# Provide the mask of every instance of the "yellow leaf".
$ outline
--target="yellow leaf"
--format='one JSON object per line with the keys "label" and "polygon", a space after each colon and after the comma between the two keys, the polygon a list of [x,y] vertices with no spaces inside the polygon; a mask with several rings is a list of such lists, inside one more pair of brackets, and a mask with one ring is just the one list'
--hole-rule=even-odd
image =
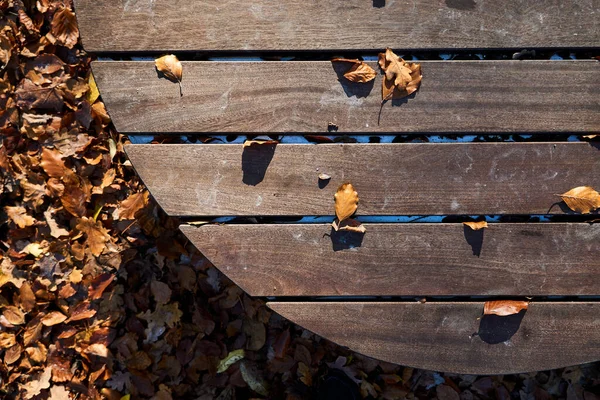
{"label": "yellow leaf", "polygon": [[164,74],[165,77],[172,81],[179,83],[180,87],[180,93],[182,96],[182,88],[181,84],[182,78],[182,64],[175,55],[166,55],[155,60],[155,64],[158,71]]}
{"label": "yellow leaf", "polygon": [[335,211],[337,219],[337,223],[334,222],[334,229],[339,229],[339,224],[354,214],[357,210],[359,198],[357,193],[351,183],[343,183],[338,189],[334,196],[335,202]]}
{"label": "yellow leaf", "polygon": [[128,394],[123,396],[119,399],[122,400],[130,400],[131,396],[132,395]]}
{"label": "yellow leaf", "polygon": [[485,221],[480,221],[476,222],[463,222],[463,226],[464,225],[476,231],[488,227],[488,223]]}
{"label": "yellow leaf", "polygon": [[97,86],[93,73],[90,72],[88,80],[88,83],[89,89],[86,95],[86,99],[87,99],[90,105],[93,105],[96,101],[100,95]]}
{"label": "yellow leaf", "polygon": [[349,59],[337,58],[332,60],[332,62],[343,62],[351,64],[351,67],[344,74],[345,78],[352,82],[361,83],[366,83],[376,78],[377,72],[367,64],[360,60],[356,59]]}
{"label": "yellow leaf", "polygon": [[422,79],[421,70],[421,65],[416,63],[408,63],[394,53],[389,47],[385,52],[379,54],[379,64],[381,68],[386,74],[382,82],[382,97],[383,101],[391,99],[398,99],[408,96],[414,92],[419,88]]}
{"label": "yellow leaf", "polygon": [[240,350],[235,350],[230,352],[224,359],[219,362],[217,369],[217,373],[221,373],[226,371],[230,366],[239,361],[245,357],[245,353],[243,349],[238,349]]}
{"label": "yellow leaf", "polygon": [[507,316],[511,315],[516,314],[523,310],[527,310],[529,302],[525,301],[519,301],[503,300],[501,301],[489,301],[484,304],[484,315],[490,315]]}
{"label": "yellow leaf", "polygon": [[560,195],[559,195],[569,208],[574,211],[584,214],[587,214],[600,207],[600,194],[590,186],[580,186]]}

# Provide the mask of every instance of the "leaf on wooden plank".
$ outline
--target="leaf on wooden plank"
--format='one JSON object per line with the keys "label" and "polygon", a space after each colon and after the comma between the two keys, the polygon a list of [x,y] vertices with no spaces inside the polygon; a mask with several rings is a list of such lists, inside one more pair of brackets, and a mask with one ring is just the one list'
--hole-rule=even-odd
{"label": "leaf on wooden plank", "polygon": [[79,31],[76,18],[74,13],[69,7],[64,7],[55,12],[51,25],[51,33],[58,42],[60,44],[70,49],[72,49],[77,43],[79,36]]}
{"label": "leaf on wooden plank", "polygon": [[361,83],[366,83],[376,78],[377,72],[367,64],[360,60],[356,59],[351,59],[337,58],[332,60],[332,62],[342,62],[346,63],[351,64],[350,68],[343,74],[345,78],[352,82]]}
{"label": "leaf on wooden plank", "polygon": [[382,97],[383,101],[391,99],[399,99],[408,96],[414,92],[419,88],[422,79],[421,70],[421,65],[416,63],[408,63],[394,53],[389,47],[385,52],[379,54],[379,65],[384,72],[385,76],[382,82]]}
{"label": "leaf on wooden plank", "polygon": [[338,231],[340,223],[352,216],[357,210],[359,198],[357,193],[351,183],[343,183],[338,189],[334,196],[335,202],[335,211],[337,219],[333,225],[334,229]]}
{"label": "leaf on wooden plank", "polygon": [[106,246],[106,242],[110,241],[110,236],[107,230],[102,225],[100,221],[95,221],[86,217],[82,217],[77,221],[76,229],[83,233],[85,233],[87,237],[85,244],[89,247],[93,255],[98,256],[100,255]]}
{"label": "leaf on wooden plank", "polygon": [[486,228],[488,228],[488,223],[485,221],[480,221],[476,222],[463,222],[463,226],[464,225],[475,231],[480,230]]}
{"label": "leaf on wooden plank", "polygon": [[237,362],[241,360],[245,357],[245,352],[242,348],[238,350],[235,350],[230,352],[225,358],[220,361],[217,367],[217,373],[222,373],[226,371],[230,366]]}
{"label": "leaf on wooden plank", "polygon": [[60,312],[56,311],[52,311],[45,315],[41,318],[41,323],[45,326],[53,326],[59,324],[63,322],[67,319],[67,316],[66,316]]}
{"label": "leaf on wooden plank", "polygon": [[349,231],[359,233],[365,233],[366,229],[360,222],[354,219],[347,219],[340,222],[336,219],[332,224],[332,225],[336,231]]}
{"label": "leaf on wooden plank", "polygon": [[2,314],[10,324],[15,325],[21,325],[25,323],[25,315],[18,307],[14,306],[6,306]]}
{"label": "leaf on wooden plank", "polygon": [[136,212],[143,208],[148,204],[149,197],[149,193],[147,190],[142,192],[132,194],[128,198],[121,202],[118,208],[120,220],[127,219],[135,219]]}
{"label": "leaf on wooden plank", "polygon": [[174,82],[179,83],[180,87],[180,95],[182,95],[182,72],[183,68],[181,63],[175,55],[166,55],[155,60],[155,64],[158,71],[162,73],[166,78]]}
{"label": "leaf on wooden plank", "polygon": [[258,145],[269,145],[273,146],[278,144],[279,142],[276,140],[246,140],[243,145],[244,148],[253,146]]}
{"label": "leaf on wooden plank", "polygon": [[21,206],[6,206],[5,211],[9,219],[16,225],[22,229],[28,226],[32,226],[35,222],[35,219],[31,216],[27,214],[27,210]]}
{"label": "leaf on wooden plank", "polygon": [[528,309],[529,302],[525,301],[499,300],[501,301],[489,301],[484,304],[484,315],[490,315],[507,316],[517,314],[521,311]]}
{"label": "leaf on wooden plank", "polygon": [[561,198],[571,210],[584,214],[587,214],[595,210],[600,207],[600,194],[590,186],[581,186],[572,189],[565,193],[559,195]]}

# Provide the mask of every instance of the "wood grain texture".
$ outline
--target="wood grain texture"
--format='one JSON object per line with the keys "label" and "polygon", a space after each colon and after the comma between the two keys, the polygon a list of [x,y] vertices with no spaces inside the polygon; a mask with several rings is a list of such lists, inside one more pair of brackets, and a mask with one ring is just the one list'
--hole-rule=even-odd
{"label": "wood grain texture", "polygon": [[438,295],[469,296],[478,295],[499,296],[600,295],[600,226],[580,223],[511,223],[489,224],[489,228],[476,232],[460,224],[420,223],[386,224],[364,224],[368,231],[364,235],[347,232],[334,232],[329,224],[281,224],[181,226],[183,233],[216,267],[252,296],[421,296]]}
{"label": "wood grain texture", "polygon": [[317,0],[299,2],[294,0],[238,2],[225,2],[218,0],[75,0],[76,10],[84,46],[87,51],[246,50],[284,50],[381,49],[387,47],[412,49],[467,48],[579,47],[597,46],[600,41],[600,29],[595,18],[600,9],[599,0],[521,0],[489,1],[455,0],[376,1],[346,0],[342,2]]}
{"label": "wood grain texture", "polygon": [[[524,315],[478,319],[482,315],[483,303],[325,303],[270,302],[268,306],[286,318],[319,335],[365,355],[390,362],[425,369],[468,374],[502,374],[546,370],[600,360],[600,303],[532,303]],[[471,336],[479,331],[480,336]]]}
{"label": "wood grain texture", "polygon": [[[135,133],[160,132],[326,132],[329,121],[339,125],[339,133],[348,132],[489,132],[600,132],[600,63],[593,61],[442,61],[422,62],[423,80],[419,91],[408,98],[387,102],[381,110],[381,75],[369,83],[353,83],[342,77],[348,64],[325,62],[183,62],[183,97],[177,84],[158,77],[153,62],[107,62],[93,62],[93,71],[104,102],[118,131]],[[369,63],[378,70],[376,63]]]}
{"label": "wood grain texture", "polygon": [[[137,172],[161,207],[171,216],[253,216],[272,215],[279,216],[334,215],[334,195],[338,186],[347,181],[351,182],[358,192],[360,199],[357,215],[443,215],[528,214],[565,213],[557,195],[577,186],[587,185],[600,188],[600,150],[588,143],[459,143],[455,144],[345,144],[254,146],[243,149],[241,145],[128,145],[125,150]],[[317,179],[320,173],[330,174],[331,178],[327,185]]]}

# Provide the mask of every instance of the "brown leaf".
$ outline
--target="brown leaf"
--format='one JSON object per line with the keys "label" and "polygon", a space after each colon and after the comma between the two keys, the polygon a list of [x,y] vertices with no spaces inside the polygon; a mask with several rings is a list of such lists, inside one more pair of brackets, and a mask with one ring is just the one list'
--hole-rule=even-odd
{"label": "brown leaf", "polygon": [[182,96],[182,64],[175,55],[166,55],[155,60],[155,64],[158,71],[162,73],[167,78],[172,81],[179,83],[180,87],[180,93]]}
{"label": "brown leaf", "polygon": [[569,208],[574,211],[584,214],[587,214],[595,210],[600,207],[600,194],[590,186],[581,186],[570,190],[567,192],[559,195]]}
{"label": "brown leaf", "polygon": [[343,62],[351,64],[351,67],[344,74],[345,78],[352,82],[361,83],[366,83],[376,78],[377,72],[367,64],[360,60],[356,59],[349,59],[337,58],[332,60],[332,62]]}
{"label": "brown leaf", "polygon": [[102,295],[104,291],[113,280],[115,277],[113,274],[105,273],[101,274],[94,279],[88,289],[88,296],[90,300],[99,299]]}
{"label": "brown leaf", "polygon": [[60,44],[70,49],[76,45],[79,37],[79,31],[76,18],[74,13],[69,7],[64,7],[55,12],[51,25],[51,33],[57,40]]}
{"label": "brown leaf", "polygon": [[24,282],[19,291],[19,298],[21,307],[27,312],[33,310],[36,304],[36,298],[31,286],[28,282]]}
{"label": "brown leaf", "polygon": [[25,315],[18,307],[14,306],[8,306],[4,309],[3,314],[4,318],[5,317],[7,321],[13,325],[20,325],[25,323]]}
{"label": "brown leaf", "polygon": [[69,184],[64,187],[64,191],[60,197],[61,203],[65,209],[74,216],[79,217],[83,217],[86,213],[86,204],[88,199],[85,192],[78,186],[73,184]]}
{"label": "brown leaf", "polygon": [[5,349],[13,346],[17,343],[16,341],[16,337],[14,334],[5,332],[0,332],[0,349]]}
{"label": "brown leaf", "polygon": [[27,214],[27,209],[21,206],[16,206],[12,207],[10,206],[6,206],[5,211],[10,220],[17,226],[22,229],[28,226],[32,226],[35,222],[34,218]]}
{"label": "brown leaf", "polygon": [[477,222],[463,222],[463,226],[464,225],[475,231],[483,229],[488,227],[488,223],[485,221],[479,221]]}
{"label": "brown leaf", "polygon": [[97,312],[97,310],[93,309],[89,301],[85,301],[73,307],[70,311],[70,318],[65,322],[68,323],[74,321],[80,321],[78,320],[88,319],[94,316]]}
{"label": "brown leaf", "polygon": [[149,197],[149,193],[147,190],[139,193],[135,193],[131,195],[121,203],[118,209],[119,211],[119,220],[128,219],[135,219],[136,212],[143,208],[148,204]]}
{"label": "brown leaf", "polygon": [[340,222],[336,219],[332,224],[332,225],[337,232],[338,230],[345,231],[349,231],[359,233],[365,233],[366,229],[360,222],[354,219],[347,219]]}
{"label": "brown leaf", "polygon": [[100,255],[106,246],[106,242],[110,241],[110,236],[107,230],[102,225],[100,221],[95,221],[86,217],[82,217],[77,221],[76,229],[86,234],[87,238],[85,243],[87,247],[89,247],[93,255],[98,256]]}
{"label": "brown leaf", "polygon": [[272,145],[270,146],[277,145],[279,142],[276,140],[246,140],[243,145],[244,148],[247,147],[258,145]]}
{"label": "brown leaf", "polygon": [[53,178],[60,179],[69,171],[64,164],[60,152],[44,148],[42,152],[41,165],[44,170],[49,177]]}
{"label": "brown leaf", "polygon": [[334,229],[338,229],[340,227],[338,225],[346,219],[352,216],[356,212],[358,205],[359,198],[357,193],[351,183],[343,183],[338,189],[334,196],[335,202],[335,211],[337,219],[338,220],[336,225],[334,225]]}
{"label": "brown leaf", "polygon": [[69,236],[69,231],[65,229],[60,227],[57,222],[53,219],[52,215],[54,210],[52,209],[48,209],[50,210],[44,212],[44,215],[49,228],[50,228],[50,235],[55,238],[58,238],[62,236]]}
{"label": "brown leaf", "polygon": [[379,54],[379,65],[384,72],[385,76],[382,82],[382,99],[384,100],[403,98],[415,92],[419,87],[422,79],[421,72],[421,65],[414,63],[408,63],[394,53],[389,47],[385,52]]}
{"label": "brown leaf", "polygon": [[311,387],[312,385],[312,374],[310,368],[305,364],[301,362],[299,363],[298,364],[297,373],[300,381],[304,383],[307,386]]}
{"label": "brown leaf", "polygon": [[65,315],[60,312],[57,311],[53,311],[41,317],[41,321],[44,326],[53,326],[61,323],[64,322],[67,318]]}
{"label": "brown leaf", "polygon": [[22,387],[26,392],[24,396],[25,399],[30,399],[40,394],[42,390],[50,388],[51,367],[47,366],[43,372],[35,377],[29,382],[22,386]]}
{"label": "brown leaf", "polygon": [[527,310],[529,302],[525,301],[520,301],[502,300],[500,301],[489,301],[484,304],[484,315],[490,315],[507,316],[511,315],[516,314],[523,310]]}

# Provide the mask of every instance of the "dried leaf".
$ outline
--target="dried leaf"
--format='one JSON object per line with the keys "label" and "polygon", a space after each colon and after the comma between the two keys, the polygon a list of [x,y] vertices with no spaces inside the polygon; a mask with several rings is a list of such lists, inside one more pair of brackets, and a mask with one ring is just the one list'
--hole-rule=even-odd
{"label": "dried leaf", "polygon": [[243,145],[244,148],[256,145],[277,145],[279,142],[276,140],[246,140]]}
{"label": "dried leaf", "polygon": [[305,364],[299,361],[298,366],[297,373],[300,381],[304,383],[306,386],[311,387],[312,385],[312,374],[309,367]]}
{"label": "dried leaf", "polygon": [[132,194],[120,204],[119,209],[119,219],[135,219],[136,212],[143,208],[148,204],[149,197],[149,193],[146,189],[146,191]]}
{"label": "dried leaf", "polygon": [[529,302],[525,301],[520,301],[502,300],[500,301],[489,301],[484,304],[484,315],[490,315],[507,316],[511,315],[516,314],[523,310],[527,310]]}
{"label": "dried leaf", "polygon": [[337,58],[332,60],[332,62],[342,62],[351,64],[350,69],[345,72],[344,75],[345,78],[352,82],[360,83],[364,83],[368,82],[372,80],[377,76],[377,72],[367,64],[360,60],[356,59],[349,59]]}
{"label": "dried leaf", "polygon": [[242,362],[240,365],[240,372],[243,379],[253,391],[263,396],[268,396],[268,388],[267,384],[262,377],[262,375],[254,364],[250,364],[246,362]]}
{"label": "dried leaf", "polygon": [[87,247],[89,247],[93,255],[98,256],[100,255],[106,246],[106,242],[110,241],[110,236],[107,230],[102,225],[100,221],[95,221],[84,216],[77,221],[76,229],[86,234],[87,238],[85,243]]}
{"label": "dried leaf", "polygon": [[337,219],[338,220],[336,225],[334,225],[334,229],[342,222],[346,219],[350,217],[356,212],[358,205],[359,198],[357,193],[351,183],[343,183],[338,189],[334,196],[335,202],[335,211]]}
{"label": "dried leaf", "polygon": [[587,214],[595,210],[600,207],[600,194],[590,186],[581,186],[570,190],[567,192],[559,195],[569,208],[574,211],[584,214]]}
{"label": "dried leaf", "polygon": [[165,77],[172,81],[179,83],[180,87],[180,93],[182,96],[182,64],[175,55],[166,55],[155,60],[155,64],[158,71],[164,74]]}
{"label": "dried leaf", "polygon": [[323,173],[322,173],[319,175],[319,179],[322,180],[330,180],[331,178],[331,176],[327,174]]}
{"label": "dried leaf", "polygon": [[51,367],[47,366],[43,372],[35,377],[29,382],[22,386],[22,387],[26,392],[24,396],[25,399],[30,399],[40,394],[42,390],[50,388]]}
{"label": "dried leaf", "polygon": [[51,25],[51,33],[59,43],[70,49],[76,45],[79,37],[79,31],[76,18],[74,13],[69,7],[64,7],[55,12]]}
{"label": "dried leaf", "polygon": [[115,277],[115,275],[107,273],[103,273],[105,274],[101,274],[93,279],[88,289],[88,298],[91,300],[95,300],[101,298],[104,291],[113,280]]}
{"label": "dried leaf", "polygon": [[31,286],[27,281],[19,288],[19,299],[22,309],[28,312],[34,309],[36,304],[36,298]]}
{"label": "dried leaf", "polygon": [[89,90],[86,94],[86,100],[87,98],[89,104],[92,105],[94,104],[100,95],[94,76],[92,72],[91,71],[88,78],[88,82]]}
{"label": "dried leaf", "polygon": [[61,323],[65,321],[67,318],[65,315],[57,311],[53,311],[41,317],[41,321],[44,326],[53,326]]}
{"label": "dried leaf", "polygon": [[60,179],[69,171],[64,164],[60,152],[44,148],[42,152],[41,165],[44,170],[49,177],[53,178]]}
{"label": "dried leaf", "polygon": [[482,221],[474,222],[470,221],[472,222],[463,222],[463,226],[464,225],[475,231],[483,229],[488,227],[488,223],[486,221]]}
{"label": "dried leaf", "polygon": [[92,318],[98,311],[91,307],[91,303],[89,301],[85,301],[73,307],[70,311],[70,317],[66,321],[66,323]]}
{"label": "dried leaf", "polygon": [[13,346],[17,343],[16,341],[16,337],[14,334],[5,332],[0,332],[0,349],[5,349]]}
{"label": "dried leaf", "polygon": [[4,310],[2,315],[6,318],[7,321],[13,325],[20,325],[25,323],[25,315],[18,307],[14,306],[7,306]]}
{"label": "dried leaf", "polygon": [[408,63],[394,53],[389,47],[385,52],[379,54],[379,65],[384,72],[385,76],[382,82],[382,97],[383,101],[391,99],[397,99],[405,97],[416,91],[419,87],[422,79],[421,72],[421,65],[414,63]]}
{"label": "dried leaf", "polygon": [[332,224],[332,225],[336,231],[349,231],[359,233],[366,233],[366,228],[359,221],[352,219],[347,219],[340,222],[336,219]]}
{"label": "dried leaf", "polygon": [[235,350],[230,352],[225,358],[220,361],[217,367],[217,373],[222,373],[226,371],[230,366],[237,362],[241,360],[245,357],[245,353],[243,349],[238,349],[240,350]]}
{"label": "dried leaf", "polygon": [[32,226],[35,222],[34,218],[27,214],[26,208],[19,206],[12,207],[10,206],[6,206],[5,211],[10,220],[17,226],[22,229],[28,226]]}

